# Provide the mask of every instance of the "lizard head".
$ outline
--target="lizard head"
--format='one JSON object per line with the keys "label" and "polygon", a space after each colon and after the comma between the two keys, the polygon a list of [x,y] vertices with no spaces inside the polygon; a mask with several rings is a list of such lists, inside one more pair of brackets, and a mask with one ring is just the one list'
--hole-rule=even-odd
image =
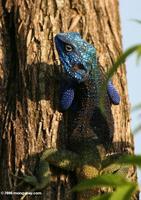
{"label": "lizard head", "polygon": [[78,82],[82,82],[86,80],[88,78],[91,71],[97,64],[96,54],[96,50],[93,46],[82,39],[79,33],[75,32],[68,32],[66,33],[60,33],[55,36],[55,42],[56,48],[58,52],[60,59],[60,60],[63,65],[64,70],[68,76],[72,79],[76,80]]}

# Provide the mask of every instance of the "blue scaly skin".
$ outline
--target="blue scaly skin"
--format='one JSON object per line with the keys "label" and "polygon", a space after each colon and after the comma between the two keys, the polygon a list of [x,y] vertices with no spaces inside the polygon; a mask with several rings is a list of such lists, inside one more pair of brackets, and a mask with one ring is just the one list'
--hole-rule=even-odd
{"label": "blue scaly skin", "polygon": [[[74,83],[77,82],[79,83],[84,82],[89,79],[94,79],[100,81],[101,71],[98,66],[97,62],[96,53],[96,49],[90,44],[81,38],[79,33],[75,33],[71,32],[73,33],[62,33],[58,34],[55,38],[56,47],[60,57],[60,59],[64,67],[64,70],[68,76],[69,84],[65,86],[64,91],[61,98],[60,105],[62,109],[63,110],[67,110],[71,105],[73,101],[74,95],[74,89],[75,91]],[[114,87],[111,81],[109,81],[107,87],[107,92],[110,99],[111,103],[118,105],[120,101],[120,97],[118,93]],[[96,85],[98,88],[101,84],[97,84],[100,82],[97,82]]]}
{"label": "blue scaly skin", "polygon": [[[74,83],[66,83],[66,81],[63,82],[65,83],[62,82],[61,90],[60,107],[62,111],[64,111],[68,109],[72,106],[72,103],[76,104],[75,103],[74,97],[75,89]],[[113,85],[111,81],[109,81],[107,87],[107,92],[111,103],[115,105],[118,105],[120,101],[120,97],[117,91]]]}
{"label": "blue scaly skin", "polygon": [[[111,109],[111,103],[118,105],[120,101],[119,95],[110,80],[107,86],[107,94],[105,94],[104,103],[105,113],[101,112],[99,104],[101,87],[105,79],[101,70],[97,63],[96,50],[93,46],[81,38],[79,33],[69,32],[71,33],[60,33],[55,36],[55,43],[66,77],[66,79],[61,91],[60,104],[62,110],[66,110],[72,107],[72,114],[74,119],[72,122],[69,133],[69,139],[67,147],[67,150],[48,149],[44,151],[41,160],[48,163],[69,171],[73,171],[75,170],[78,181],[95,177],[99,174],[104,172],[103,163],[107,159],[106,155],[111,146],[114,129],[114,124]],[[90,190],[92,191],[83,192],[77,195],[77,200],[88,200],[91,196],[96,194],[96,190]],[[49,184],[49,178],[44,176],[40,179],[40,184],[45,177],[47,180],[46,185]],[[38,191],[39,183],[34,182],[35,187]],[[111,170],[116,172],[117,167]],[[39,190],[44,189],[40,187]],[[106,167],[106,173],[108,170]]]}

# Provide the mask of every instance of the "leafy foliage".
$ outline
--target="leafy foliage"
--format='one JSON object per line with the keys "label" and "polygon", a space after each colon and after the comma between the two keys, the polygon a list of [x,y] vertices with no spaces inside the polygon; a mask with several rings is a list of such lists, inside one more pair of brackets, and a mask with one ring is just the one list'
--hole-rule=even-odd
{"label": "leafy foliage", "polygon": [[112,193],[108,193],[106,194],[100,195],[96,197],[93,197],[89,200],[109,200],[111,197]]}
{"label": "leafy foliage", "polygon": [[130,182],[125,178],[124,177],[117,174],[103,174],[105,175],[97,176],[97,177],[92,179],[86,180],[82,182],[78,185],[73,188],[73,191],[80,191],[93,188],[96,187],[110,187],[114,189],[114,192],[110,193],[109,193],[95,197],[93,197],[89,200],[107,200],[105,199],[111,200],[115,200],[119,199],[119,195],[120,196],[120,200],[126,200],[130,199],[131,196],[137,189],[138,188],[136,183]]}
{"label": "leafy foliage", "polygon": [[133,192],[135,192],[137,187],[136,184],[131,183],[129,184],[121,185],[119,188],[118,186],[115,192],[114,191],[110,198],[110,200],[115,200],[119,199],[120,196],[120,200],[126,200],[130,199],[131,195],[132,197]]}
{"label": "leafy foliage", "polygon": [[104,105],[103,107],[104,103],[103,105],[104,99],[104,94],[106,93],[106,89],[108,82],[110,79],[116,72],[119,67],[121,67],[121,66],[131,54],[135,53],[137,54],[137,58],[138,60],[141,56],[141,44],[137,45],[136,45],[129,48],[122,54],[121,55],[113,65],[107,73],[106,76],[105,82],[104,82],[102,87],[101,88],[101,93],[100,97],[101,95],[100,104],[101,110],[104,111]]}
{"label": "leafy foliage", "polygon": [[[133,194],[138,190],[138,184],[134,182],[132,182],[128,180],[124,177],[118,174],[103,174],[94,178],[83,181],[79,184],[73,188],[73,191],[79,191],[79,192],[84,190],[91,189],[95,187],[111,187],[115,191],[105,194],[94,197],[93,196],[90,200],[118,200],[120,195],[120,200],[126,200],[130,199]],[[135,164],[140,167],[141,167],[141,156],[137,155],[125,155],[127,156],[122,156],[120,159],[115,162],[125,165],[135,165]]]}
{"label": "leafy foliage", "polygon": [[95,187],[100,187],[98,186],[104,187],[102,186],[113,187],[120,187],[121,185],[125,185],[130,183],[123,177],[117,174],[104,174],[99,176],[98,176],[94,178],[86,180],[82,182],[78,185],[73,188],[73,191],[80,191],[88,189]]}
{"label": "leafy foliage", "polygon": [[135,19],[133,19],[131,20],[137,23],[141,24],[141,20]]}

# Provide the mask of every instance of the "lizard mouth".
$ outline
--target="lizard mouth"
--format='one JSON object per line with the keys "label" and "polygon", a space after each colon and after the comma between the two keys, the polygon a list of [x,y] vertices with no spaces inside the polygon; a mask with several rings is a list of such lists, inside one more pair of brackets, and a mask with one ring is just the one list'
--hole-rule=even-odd
{"label": "lizard mouth", "polygon": [[70,72],[71,72],[71,76],[79,82],[81,82],[87,79],[88,76],[88,72],[86,68],[81,64],[77,64],[73,65]]}
{"label": "lizard mouth", "polygon": [[83,65],[79,64],[81,65],[75,64],[71,69],[72,72],[78,72],[82,70],[85,72],[86,72],[86,70]]}

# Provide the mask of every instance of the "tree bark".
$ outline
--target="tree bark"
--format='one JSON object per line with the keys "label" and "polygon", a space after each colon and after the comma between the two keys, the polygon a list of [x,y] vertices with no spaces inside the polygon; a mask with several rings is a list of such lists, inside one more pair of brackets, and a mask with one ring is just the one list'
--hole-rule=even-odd
{"label": "tree bark", "polygon": [[[0,185],[1,191],[16,191],[16,186],[19,180],[11,174],[19,175],[22,173],[30,174],[36,172],[36,165],[41,152],[45,149],[51,147],[64,148],[67,141],[67,123],[68,125],[67,114],[63,115],[59,110],[59,77],[62,72],[57,53],[54,47],[53,38],[59,32],[75,31],[80,33],[84,39],[93,44],[96,48],[100,64],[106,72],[122,52],[121,33],[118,6],[118,0],[81,0],[21,0],[17,1],[9,0],[1,0],[0,5],[0,91],[1,96],[0,99],[0,159]],[[113,78],[114,83],[118,89],[121,97],[121,102],[119,106],[113,106],[112,110],[115,122],[114,147],[115,152],[134,152],[134,145],[130,127],[130,117],[129,113],[130,109],[128,98],[126,74],[125,66],[124,65],[118,69],[116,74]],[[75,199],[75,196],[69,192],[73,181],[72,174],[67,174],[60,170],[53,168],[52,170],[53,176],[51,185],[42,192],[41,196],[36,195],[38,199],[59,200],[70,200]],[[19,199],[19,195],[3,195],[3,199]],[[132,167],[129,171],[129,176],[135,181],[136,175],[135,171]],[[36,199],[36,196],[28,196],[27,199]]]}

